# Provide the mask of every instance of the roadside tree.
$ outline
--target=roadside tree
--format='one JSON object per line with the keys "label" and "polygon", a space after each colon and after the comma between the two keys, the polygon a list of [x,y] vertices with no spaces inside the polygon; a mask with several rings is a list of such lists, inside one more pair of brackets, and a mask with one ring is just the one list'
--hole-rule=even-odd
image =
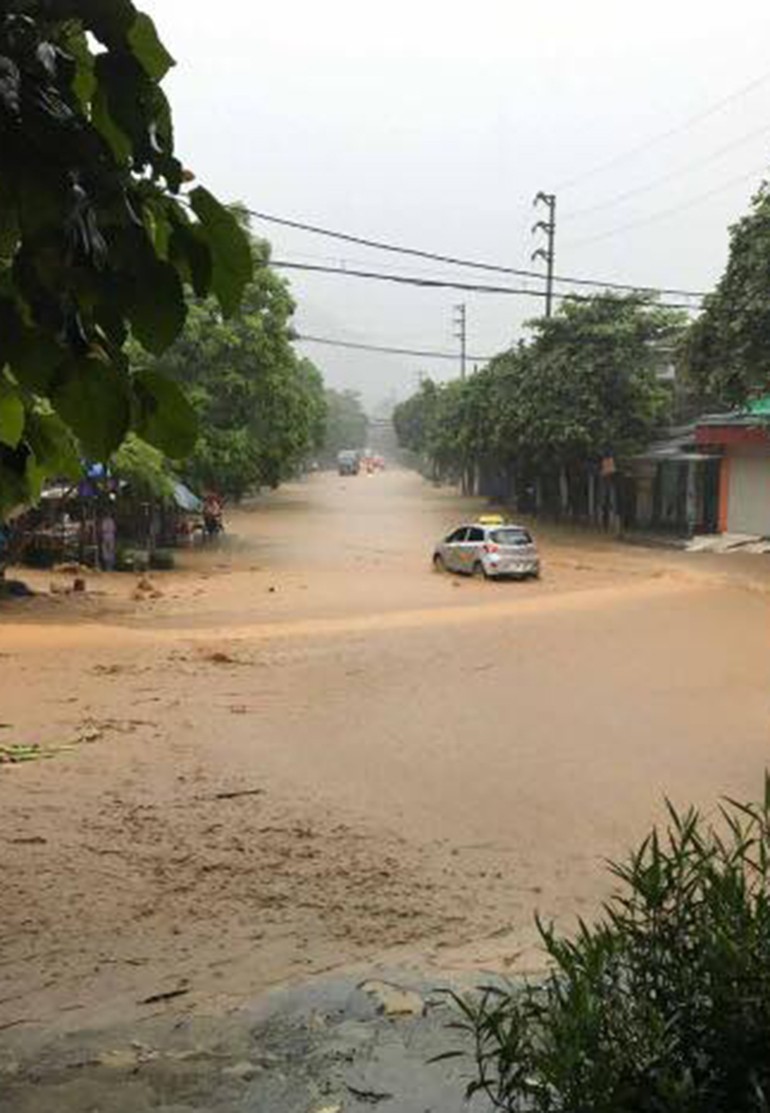
{"label": "roadside tree", "polygon": [[183,387],[199,419],[199,437],[193,451],[181,471],[194,486],[214,489],[236,499],[261,486],[274,487],[293,473],[323,443],[326,408],[321,375],[309,360],[299,358],[292,346],[291,318],[295,308],[287,283],[269,268],[269,247],[264,241],[254,241],[255,275],[244,291],[240,308],[228,321],[224,319],[218,302],[212,298],[191,301],[186,324],[179,338],[163,355],[149,365],[150,373]]}
{"label": "roadside tree", "polygon": [[533,459],[562,466],[607,454],[620,457],[642,448],[669,413],[671,393],[658,377],[661,347],[672,345],[684,326],[683,315],[635,295],[620,297],[601,295],[582,301],[566,301],[555,316],[533,322],[534,341],[526,353],[519,352],[521,372],[517,392],[517,415],[523,438],[523,450]]}
{"label": "roadside tree", "polygon": [[117,479],[127,481],[135,492],[139,492],[152,498],[167,499],[171,497],[174,487],[175,477],[168,460],[162,452],[143,441],[134,434],[130,432],[110,461],[110,471]]}
{"label": "roadside tree", "polygon": [[768,275],[770,271],[770,186],[766,182],[753,199],[751,211],[730,228],[730,246],[727,266],[714,292],[706,297],[702,314],[688,331],[683,350],[683,364],[690,381],[704,403],[715,408],[736,406],[746,401],[754,389],[770,389],[770,297],[768,293]]}
{"label": "roadside tree", "polygon": [[681,315],[639,296],[619,297],[603,295],[581,301],[566,302],[552,318],[531,322],[532,339],[500,355],[467,380],[438,385],[427,382],[395,412],[394,423],[402,444],[427,456],[439,476],[462,480],[467,488],[489,485],[495,476],[504,487],[521,477],[574,481],[584,484],[586,470],[607,455],[622,457],[643,447],[670,414],[671,393],[658,377],[662,351],[674,344],[684,325]]}
{"label": "roadside tree", "polygon": [[342,390],[326,389],[325,396],[327,413],[323,446],[323,454],[327,461],[333,460],[339,451],[347,449],[359,449],[365,447],[368,435],[369,422],[358,393],[352,390]]}
{"label": "roadside tree", "polygon": [[430,462],[429,443],[430,433],[435,421],[438,397],[441,388],[428,377],[421,378],[420,387],[414,394],[394,407],[392,418],[393,425],[400,447]]}

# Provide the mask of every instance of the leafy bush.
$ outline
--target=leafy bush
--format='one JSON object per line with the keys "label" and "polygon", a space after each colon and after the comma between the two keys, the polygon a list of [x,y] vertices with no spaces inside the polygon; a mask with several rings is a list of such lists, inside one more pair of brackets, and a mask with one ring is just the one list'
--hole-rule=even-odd
{"label": "leafy bush", "polygon": [[622,886],[593,927],[581,921],[575,938],[566,938],[537,921],[552,970],[541,981],[506,987],[486,986],[478,997],[455,998],[462,1015],[455,1026],[470,1032],[475,1042],[475,1077],[468,1094],[484,1091],[496,1107],[515,1113],[754,1113],[770,1110],[770,781],[766,778],[764,803],[755,806],[726,801],[716,825],[707,824],[695,809],[679,815],[669,804],[670,823],[664,835],[655,829],[625,863],[609,867]]}
{"label": "leafy bush", "polygon": [[145,572],[149,570],[150,564],[150,553],[146,550],[141,550],[119,547],[116,556],[116,570],[122,572]]}

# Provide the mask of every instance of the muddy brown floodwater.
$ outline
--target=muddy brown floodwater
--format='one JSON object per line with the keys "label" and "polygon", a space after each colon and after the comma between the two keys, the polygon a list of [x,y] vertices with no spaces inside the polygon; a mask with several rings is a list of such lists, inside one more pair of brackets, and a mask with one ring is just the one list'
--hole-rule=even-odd
{"label": "muddy brown floodwater", "polygon": [[133,577],[92,576],[85,597],[49,593],[50,574],[26,577],[46,594],[0,609],[0,744],[38,743],[52,759],[0,768],[0,1028],[58,1031],[143,1016],[166,1001],[181,1012],[224,1007],[322,971],[386,964],[439,970],[532,968],[535,909],[564,923],[593,911],[608,889],[602,859],[622,853],[661,813],[662,797],[713,807],[719,794],[754,797],[768,761],[768,632],[770,579],[766,558],[710,557],[635,548],[565,530],[540,529],[545,572],[541,583],[477,583],[429,571],[431,543],[474,505],[402,471],[366,479],[318,475],[230,515],[228,536],[219,548],[184,555],[179,571],[154,576],[158,597],[135,598]]}

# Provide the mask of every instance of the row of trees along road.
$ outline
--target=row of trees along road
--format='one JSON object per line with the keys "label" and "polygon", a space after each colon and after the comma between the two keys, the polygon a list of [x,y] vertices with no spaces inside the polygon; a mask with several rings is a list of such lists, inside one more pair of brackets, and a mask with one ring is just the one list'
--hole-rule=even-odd
{"label": "row of trees along road", "polygon": [[320,376],[311,364],[297,357],[290,344],[292,303],[286,285],[269,269],[267,245],[251,242],[242,220],[198,184],[175,153],[171,111],[161,84],[173,63],[150,19],[127,0],[9,0],[0,7],[0,522],[17,507],[34,502],[46,476],[78,478],[84,457],[105,462],[118,452],[118,463],[162,482],[163,459],[188,460],[187,475],[201,484],[214,483],[236,496],[251,485],[276,483],[322,441],[325,404]]}
{"label": "row of trees along road", "polygon": [[311,362],[298,356],[291,344],[291,318],[295,307],[286,282],[269,267],[269,246],[263,241],[252,241],[255,263],[254,277],[244,290],[239,310],[228,320],[224,318],[216,298],[191,299],[184,329],[172,346],[150,365],[152,371],[181,386],[199,416],[199,436],[191,454],[181,467],[185,476],[196,489],[214,488],[233,499],[262,486],[274,487],[294,473],[304,460],[321,449],[326,437],[327,402],[321,375]]}
{"label": "row of trees along road", "polygon": [[461,480],[466,489],[522,498],[534,490],[541,505],[587,513],[590,496],[587,478],[597,471],[602,458],[625,456],[642,448],[671,415],[672,389],[660,380],[659,372],[686,325],[682,315],[642,297],[601,295],[582,301],[567,301],[552,318],[531,322],[531,340],[497,356],[488,365],[467,378],[439,385],[426,378],[414,395],[395,409],[394,422],[401,445],[419,455],[435,478]]}
{"label": "row of trees along road", "polygon": [[[667,422],[708,410],[731,409],[770,389],[770,186],[765,182],[753,199],[750,211],[731,228],[727,267],[714,292],[706,296],[702,313],[691,323],[680,313],[637,295],[623,297],[604,294],[581,301],[566,301],[554,317],[531,322],[531,340],[503,353],[466,380],[437,384],[426,378],[416,393],[395,409],[394,422],[401,445],[416,454],[434,477],[462,481],[465,487],[520,498],[529,491],[545,508],[585,513],[590,474],[596,475],[604,458],[623,458],[641,450]],[[678,372],[675,390],[660,381],[657,372],[665,364],[673,364]]]}

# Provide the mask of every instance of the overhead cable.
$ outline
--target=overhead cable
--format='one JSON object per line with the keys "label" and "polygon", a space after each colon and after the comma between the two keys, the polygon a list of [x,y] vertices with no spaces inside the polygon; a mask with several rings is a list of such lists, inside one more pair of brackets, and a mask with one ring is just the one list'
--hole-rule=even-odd
{"label": "overhead cable", "polygon": [[696,206],[731,187],[770,170],[770,164],[766,162],[761,166],[751,171],[734,177],[703,193],[688,199],[677,205],[632,220],[607,230],[584,238],[564,241],[563,246],[577,247],[591,244],[640,227],[671,217]]}
{"label": "overhead cable", "polygon": [[[248,209],[249,214],[259,220],[302,231],[395,254],[411,256],[468,268],[520,277],[544,280],[543,272],[510,267],[398,245],[384,241],[367,238],[255,210]],[[566,284],[631,292],[641,292],[675,296],[699,298],[705,296],[705,292],[638,284],[622,283],[554,274],[554,280]]]}
{"label": "overhead cable", "polygon": [[617,154],[606,160],[559,183],[555,188],[559,191],[566,190],[585,180],[603,172],[646,151],[655,146],[688,130],[695,125],[715,114],[729,104],[749,94],[770,80],[770,71],[766,71],[757,78],[684,120],[679,124],[653,136],[633,147]]}
{"label": "overhead cable", "polygon": [[[420,278],[411,276],[295,262],[286,260],[271,260],[271,266],[276,268],[337,275],[345,277],[380,281],[423,288],[448,289],[462,290],[475,293],[521,296],[545,299],[546,295],[545,291],[516,287],[466,283],[440,278]],[[554,292],[554,296],[563,300],[582,301],[591,301],[603,295],[590,295]],[[664,307],[691,310],[695,308],[691,303],[678,303],[666,302]],[[650,292],[642,289],[636,292],[642,294]]]}
{"label": "overhead cable", "polygon": [[[434,350],[418,349],[380,345],[315,336],[307,334],[298,334],[293,338],[297,341],[348,349],[359,350],[387,354],[402,355],[445,360],[458,361],[459,357],[458,353]],[[494,357],[490,356],[467,355],[469,360],[479,362],[487,362]]]}
{"label": "overhead cable", "polygon": [[717,160],[725,154],[762,135],[766,135],[770,130],[770,123],[766,123],[760,128],[756,129],[700,158],[640,185],[613,196],[605,200],[580,209],[570,211],[560,216],[560,224],[600,212],[604,212],[607,208],[622,204],[635,197],[651,191],[659,185],[678,178]]}

